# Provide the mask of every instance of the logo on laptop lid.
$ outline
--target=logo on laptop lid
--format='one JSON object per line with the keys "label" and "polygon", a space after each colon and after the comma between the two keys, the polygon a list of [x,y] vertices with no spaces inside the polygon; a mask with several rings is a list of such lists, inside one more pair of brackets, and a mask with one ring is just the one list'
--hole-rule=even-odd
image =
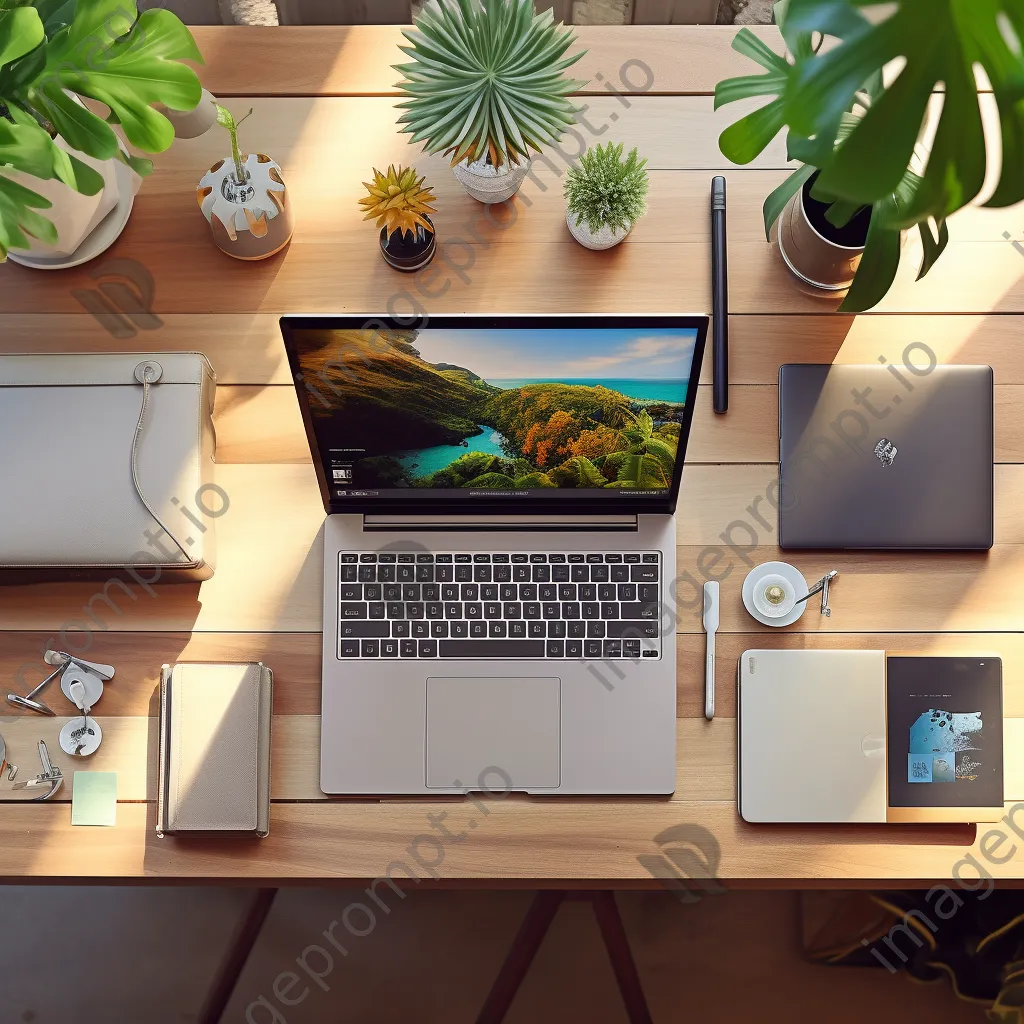
{"label": "logo on laptop lid", "polygon": [[874,453],[884,467],[891,467],[898,453],[897,447],[889,440],[883,437],[875,444]]}

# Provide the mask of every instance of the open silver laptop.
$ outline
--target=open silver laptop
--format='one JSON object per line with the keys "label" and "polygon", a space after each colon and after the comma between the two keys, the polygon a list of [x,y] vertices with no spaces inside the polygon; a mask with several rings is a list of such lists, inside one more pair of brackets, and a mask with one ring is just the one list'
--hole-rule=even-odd
{"label": "open silver laptop", "polygon": [[321,787],[327,794],[433,794],[481,791],[578,794],[672,793],[676,782],[675,604],[666,598],[675,575],[675,508],[708,323],[706,317],[444,316],[416,328],[363,316],[282,319],[285,342],[327,514],[324,532],[324,638]]}

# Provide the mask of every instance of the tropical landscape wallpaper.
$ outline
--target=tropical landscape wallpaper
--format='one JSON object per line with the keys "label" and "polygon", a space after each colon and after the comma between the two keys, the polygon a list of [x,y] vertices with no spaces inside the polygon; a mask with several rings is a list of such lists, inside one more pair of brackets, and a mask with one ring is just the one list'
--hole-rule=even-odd
{"label": "tropical landscape wallpaper", "polygon": [[622,488],[659,491],[670,488],[692,365],[695,336],[692,330],[556,329],[491,330],[430,328],[420,331],[371,332],[302,330],[296,342],[320,450],[348,451],[354,464],[351,487],[380,489],[420,487],[510,490]]}

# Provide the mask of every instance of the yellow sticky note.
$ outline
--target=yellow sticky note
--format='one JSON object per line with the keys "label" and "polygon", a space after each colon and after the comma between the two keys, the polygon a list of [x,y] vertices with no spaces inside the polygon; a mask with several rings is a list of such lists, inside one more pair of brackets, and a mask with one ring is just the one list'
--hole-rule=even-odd
{"label": "yellow sticky note", "polygon": [[72,815],[72,826],[116,826],[117,792],[117,772],[93,772],[75,771],[73,778]]}

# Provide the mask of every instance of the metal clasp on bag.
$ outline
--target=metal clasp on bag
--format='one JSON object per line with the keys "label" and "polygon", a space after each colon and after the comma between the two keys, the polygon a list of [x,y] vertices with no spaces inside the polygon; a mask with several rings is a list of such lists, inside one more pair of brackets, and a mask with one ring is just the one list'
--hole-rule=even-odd
{"label": "metal clasp on bag", "polygon": [[163,369],[160,363],[154,360],[146,360],[137,365],[134,371],[135,379],[142,384],[154,384],[160,381],[163,375]]}

